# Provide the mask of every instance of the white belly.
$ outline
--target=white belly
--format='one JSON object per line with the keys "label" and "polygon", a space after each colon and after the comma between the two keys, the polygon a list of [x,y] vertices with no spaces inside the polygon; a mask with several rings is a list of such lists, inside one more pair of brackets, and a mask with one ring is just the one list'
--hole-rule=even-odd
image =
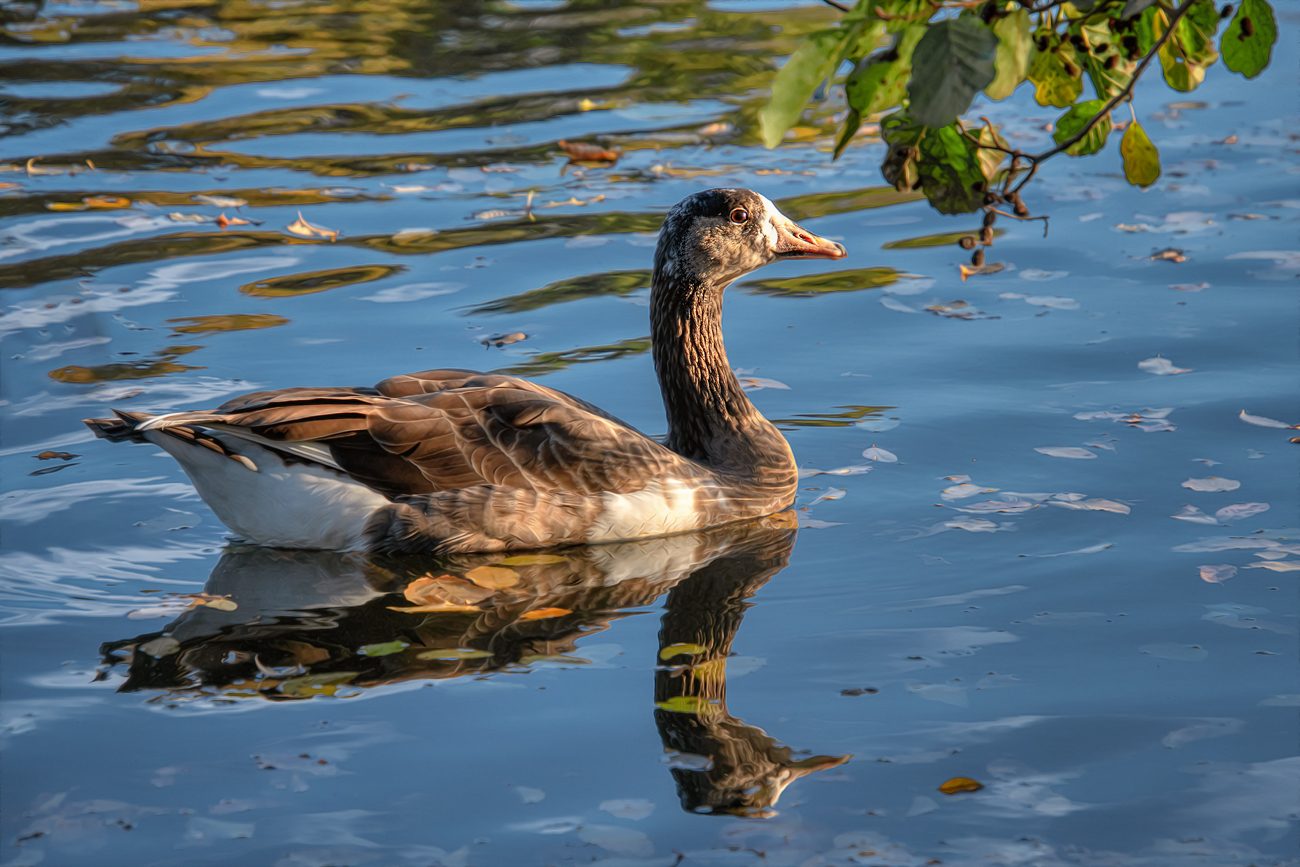
{"label": "white belly", "polygon": [[602,542],[676,533],[698,528],[703,520],[697,508],[696,484],[670,479],[652,481],[643,491],[627,494],[604,493],[600,495],[603,501],[604,510],[588,532],[586,542]]}
{"label": "white belly", "polygon": [[258,468],[257,473],[232,459],[158,431],[148,431],[145,436],[176,458],[204,501],[228,528],[253,543],[274,547],[343,550],[359,547],[366,522],[375,510],[389,501],[382,495],[336,471],[313,464],[297,463],[286,465],[278,455],[253,442],[226,435],[217,435],[232,450],[251,459]]}

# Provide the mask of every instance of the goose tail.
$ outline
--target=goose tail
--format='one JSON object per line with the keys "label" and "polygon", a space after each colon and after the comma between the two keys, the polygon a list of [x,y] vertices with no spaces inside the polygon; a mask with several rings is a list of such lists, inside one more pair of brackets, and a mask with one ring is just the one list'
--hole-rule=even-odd
{"label": "goose tail", "polygon": [[128,441],[142,443],[148,440],[139,432],[138,426],[157,417],[148,413],[124,411],[113,409],[114,418],[97,418],[83,419],[83,423],[87,425],[97,438],[107,439],[112,442]]}

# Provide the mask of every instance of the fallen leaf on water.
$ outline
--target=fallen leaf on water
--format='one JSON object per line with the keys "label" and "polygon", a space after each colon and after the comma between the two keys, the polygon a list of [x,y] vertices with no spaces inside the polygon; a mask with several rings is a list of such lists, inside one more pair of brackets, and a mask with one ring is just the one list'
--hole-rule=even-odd
{"label": "fallen leaf on water", "polygon": [[846,496],[847,492],[845,489],[832,488],[827,488],[827,491],[819,496],[808,505],[810,506],[822,501],[838,500]]}
{"label": "fallen leaf on water", "polygon": [[674,696],[665,701],[655,702],[656,706],[664,710],[678,713],[699,714],[707,712],[710,708],[708,700],[700,696],[685,695],[687,696]]}
{"label": "fallen leaf on water", "polygon": [[1169,288],[1180,291],[1189,292],[1199,292],[1209,288],[1212,285],[1207,282],[1192,284],[1170,284]]}
{"label": "fallen leaf on water", "polygon": [[675,643],[662,648],[659,653],[659,659],[665,661],[679,655],[688,654],[693,655],[707,653],[707,648],[702,645],[693,643]]}
{"label": "fallen leaf on water", "polygon": [[1139,651],[1144,654],[1150,655],[1157,658],[1181,661],[1202,661],[1208,657],[1208,651],[1196,645],[1188,646],[1171,643],[1160,643],[1140,646]]}
{"label": "fallen leaf on water", "polygon": [[518,619],[524,621],[546,619],[564,616],[572,613],[570,609],[556,608],[552,607],[532,610],[520,615]]}
{"label": "fallen leaf on water", "polygon": [[190,214],[178,212],[173,212],[166,214],[167,218],[175,222],[185,222],[202,223],[215,221],[213,219],[201,214]]}
{"label": "fallen leaf on water", "polygon": [[287,680],[280,684],[279,691],[283,694],[304,697],[310,697],[322,695],[334,695],[338,687],[348,683],[360,675],[360,672],[343,671],[297,677]]}
{"label": "fallen leaf on water", "polygon": [[242,206],[248,204],[247,200],[239,198],[225,196],[200,194],[191,196],[192,201],[199,203],[206,204],[221,208],[237,208]]}
{"label": "fallen leaf on water", "polygon": [[1192,490],[1206,492],[1225,492],[1238,489],[1242,485],[1239,481],[1217,477],[1209,477],[1202,479],[1190,478],[1182,483],[1181,486]]}
{"label": "fallen leaf on water", "polygon": [[215,222],[222,230],[229,226],[248,225],[256,224],[260,225],[262,221],[251,221],[243,219],[237,217],[233,218],[227,217],[224,212],[216,218]]}
{"label": "fallen leaf on water", "polygon": [[1247,459],[1261,459],[1267,457],[1268,453],[1264,452],[1260,452],[1252,448],[1247,448]]}
{"label": "fallen leaf on water", "polygon": [[155,658],[160,658],[177,653],[181,648],[181,644],[174,637],[165,635],[142,644],[137,647],[139,651]]}
{"label": "fallen leaf on water", "polygon": [[570,142],[561,139],[557,144],[572,160],[582,162],[594,162],[611,163],[616,161],[621,156],[619,152],[606,149],[597,145],[579,142]]}
{"label": "fallen leaf on water", "polygon": [[494,590],[514,586],[520,582],[520,576],[514,570],[500,566],[480,566],[466,572],[464,577],[479,587]]}
{"label": "fallen leaf on water", "polygon": [[838,526],[842,526],[844,522],[828,522],[804,516],[798,519],[798,528],[823,529]]}
{"label": "fallen leaf on water", "polygon": [[616,817],[633,820],[639,820],[647,817],[653,813],[655,805],[652,800],[641,798],[633,799],[614,799],[602,801],[598,808]]}
{"label": "fallen leaf on water", "polygon": [[77,211],[84,210],[86,206],[80,203],[62,202],[50,202],[45,205],[47,210],[58,212]]}
{"label": "fallen leaf on water", "polygon": [[286,231],[305,237],[328,237],[333,243],[339,235],[339,231],[309,224],[298,211],[298,220],[286,227]]}
{"label": "fallen leaf on water", "polygon": [[1270,561],[1257,562],[1249,564],[1246,568],[1262,568],[1277,572],[1296,571],[1300,571],[1300,560],[1268,560]]}
{"label": "fallen leaf on water", "polygon": [[1235,566],[1225,564],[1223,565],[1203,565],[1199,566],[1199,575],[1201,579],[1209,583],[1216,583],[1220,584],[1236,575],[1238,570]]}
{"label": "fallen leaf on water", "polygon": [[884,295],[879,299],[879,303],[889,309],[900,312],[911,313],[919,313],[920,311],[915,308],[888,295]]}
{"label": "fallen leaf on water", "polygon": [[869,473],[873,468],[865,465],[852,465],[829,470],[822,470],[809,468],[801,470],[799,476],[803,478],[819,475],[855,475]]}
{"label": "fallen leaf on water", "polygon": [[1204,524],[1217,525],[1218,521],[1213,517],[1205,513],[1200,509],[1190,505],[1184,505],[1178,513],[1169,517],[1191,522]]}
{"label": "fallen leaf on water", "polygon": [[536,803],[540,802],[545,799],[546,793],[544,789],[521,786],[515,786],[515,790],[521,797],[525,805]]}
{"label": "fallen leaf on water", "polygon": [[1217,510],[1215,514],[1219,521],[1224,522],[1245,519],[1269,510],[1269,504],[1263,503],[1238,503]]}
{"label": "fallen leaf on water", "polygon": [[558,555],[550,554],[531,554],[529,555],[520,555],[509,557],[499,562],[499,566],[520,566],[553,564],[566,562],[566,558]]}
{"label": "fallen leaf on water", "polygon": [[898,459],[896,455],[884,449],[879,448],[874,445],[862,452],[862,456],[874,461],[889,463],[897,462]]}
{"label": "fallen leaf on water", "polygon": [[34,456],[39,460],[46,461],[44,460],[58,459],[66,461],[81,457],[81,455],[66,452],[52,451],[44,451]]}
{"label": "fallen leaf on water", "polygon": [[1283,422],[1270,418],[1252,415],[1242,409],[1239,416],[1242,420],[1250,424],[1266,427],[1285,429],[1294,429],[1298,426],[1289,425]]}
{"label": "fallen leaf on water", "polygon": [[767,388],[790,390],[790,386],[773,379],[758,377],[740,377],[739,381],[744,391],[752,391]]}
{"label": "fallen leaf on water", "polygon": [[1048,502],[1052,505],[1073,510],[1082,510],[1105,511],[1121,514],[1131,514],[1131,506],[1112,500],[1101,498],[1092,498],[1075,501],[1069,501],[1053,499]]}
{"label": "fallen leaf on water", "polygon": [[975,780],[963,777],[957,777],[949,780],[938,787],[938,790],[949,795],[965,791],[976,791],[983,788],[982,784]]}
{"label": "fallen leaf on water", "polygon": [[499,348],[503,346],[513,344],[527,339],[528,335],[521,332],[515,332],[506,334],[495,334],[479,341],[481,345],[495,347]]}
{"label": "fallen leaf on water", "polygon": [[1181,263],[1189,259],[1184,255],[1184,251],[1180,249],[1170,247],[1160,250],[1148,257],[1150,260],[1160,260]]}
{"label": "fallen leaf on water", "polygon": [[959,266],[962,281],[964,282],[969,276],[998,273],[1006,267],[1003,263],[988,263],[975,267],[970,267],[964,264]]}
{"label": "fallen leaf on water", "polygon": [[493,656],[492,652],[484,650],[470,649],[439,649],[421,652],[416,655],[416,659],[423,660],[438,659],[445,660],[466,659],[487,658]]}
{"label": "fallen leaf on water", "polygon": [[943,526],[966,530],[970,532],[996,532],[999,528],[997,524],[985,518],[966,518],[952,521],[943,522]]}
{"label": "fallen leaf on water", "polygon": [[481,613],[483,609],[470,605],[463,605],[452,603],[432,603],[434,604],[421,605],[413,607],[402,607],[388,606],[388,610],[407,613],[465,612]]}
{"label": "fallen leaf on water", "polygon": [[398,653],[405,649],[410,644],[399,640],[393,640],[391,641],[371,644],[363,646],[357,649],[357,654],[370,657],[379,657],[391,655]]}
{"label": "fallen leaf on water", "polygon": [[981,493],[994,493],[999,490],[996,488],[989,488],[967,483],[963,483],[946,488],[940,492],[941,498],[949,501],[961,499]]}
{"label": "fallen leaf on water", "polygon": [[132,203],[130,199],[124,197],[104,195],[86,197],[82,199],[83,204],[92,209],[119,209],[131,207]]}
{"label": "fallen leaf on water", "polygon": [[1037,452],[1050,456],[1074,459],[1095,459],[1098,457],[1096,453],[1085,448],[1071,447],[1039,447],[1034,449]]}
{"label": "fallen leaf on water", "polygon": [[59,175],[64,173],[61,169],[47,168],[40,168],[35,165],[36,158],[30,158],[25,165],[26,172],[29,176],[52,175]]}
{"label": "fallen leaf on water", "polygon": [[[433,577],[425,576],[412,581],[404,590],[403,595],[407,600],[418,604],[426,603],[432,588],[438,586],[436,581]],[[445,575],[440,577],[449,579],[453,576]]]}
{"label": "fallen leaf on water", "polygon": [[1169,360],[1157,355],[1157,356],[1144,360],[1138,363],[1138,368],[1149,373],[1157,375],[1170,375],[1188,372],[1192,372],[1192,369],[1180,369],[1175,367]]}

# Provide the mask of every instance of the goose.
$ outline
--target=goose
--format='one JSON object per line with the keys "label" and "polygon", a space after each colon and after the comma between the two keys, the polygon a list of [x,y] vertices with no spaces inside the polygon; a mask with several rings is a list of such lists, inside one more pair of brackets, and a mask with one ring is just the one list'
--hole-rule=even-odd
{"label": "goose", "polygon": [[845,247],[800,228],[764,196],[746,189],[712,189],[691,194],[668,211],[655,250],[650,302],[653,358],[667,416],[667,435],[661,443],[585,400],[524,379],[460,369],[436,369],[391,377],[372,387],[301,387],[249,393],[209,410],[152,415],[114,409],[115,418],[84,420],[95,434],[110,441],[152,442],[174,457],[217,518],[244,541],[269,547],[426,554],[540,549],[675,534],[778,513],[792,504],[796,491],[798,469],[785,437],[751,404],[727,361],[721,330],[723,292],[731,282],[773,261],[797,258],[843,259]]}

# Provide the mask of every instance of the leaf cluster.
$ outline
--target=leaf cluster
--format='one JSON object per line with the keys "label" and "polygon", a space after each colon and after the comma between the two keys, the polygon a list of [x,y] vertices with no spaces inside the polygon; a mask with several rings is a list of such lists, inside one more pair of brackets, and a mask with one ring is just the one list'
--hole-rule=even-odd
{"label": "leaf cluster", "polygon": [[[1181,93],[1194,90],[1219,58],[1230,71],[1254,79],[1268,66],[1277,36],[1276,17],[1267,0],[1245,0],[1219,8],[1208,0],[857,0],[835,27],[811,33],[777,74],[769,101],[758,116],[766,147],[776,147],[822,86],[847,68],[843,81],[848,108],[833,151],[837,159],[867,121],[879,118],[881,135],[888,145],[881,174],[900,191],[920,190],[939,211],[955,215],[1009,201],[1033,175],[1041,161],[1061,152],[1078,157],[1102,151],[1116,125],[1110,115],[1121,102],[1129,101],[1139,76],[1157,62],[1168,85]],[[1055,147],[1039,155],[1011,149],[990,121],[974,132],[960,121],[979,93],[994,101],[1004,99],[1026,80],[1032,84],[1037,103],[1066,110],[1053,126]],[[1159,153],[1135,117],[1126,125],[1120,150],[1129,183],[1147,187],[1160,177]],[[1028,216],[1015,195],[1016,216]]]}

